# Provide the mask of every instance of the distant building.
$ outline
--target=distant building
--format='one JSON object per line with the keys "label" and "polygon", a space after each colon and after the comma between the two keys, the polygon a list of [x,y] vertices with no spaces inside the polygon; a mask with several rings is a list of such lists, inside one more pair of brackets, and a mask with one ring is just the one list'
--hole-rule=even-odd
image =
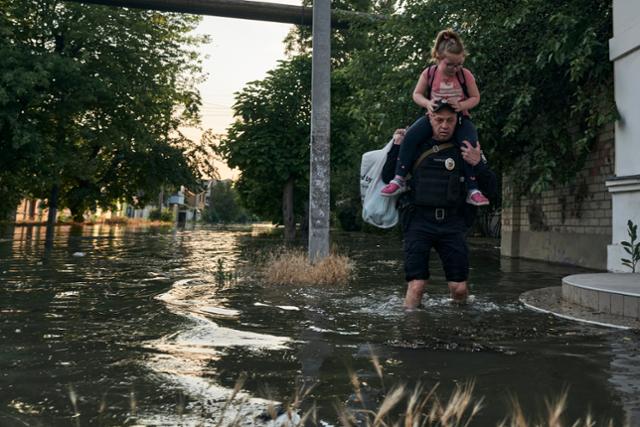
{"label": "distant building", "polygon": [[[169,194],[162,191],[158,196],[157,202],[153,204],[148,204],[143,207],[137,207],[132,204],[125,202],[118,203],[114,210],[106,210],[98,209],[95,213],[91,212],[85,213],[85,220],[105,220],[120,217],[135,219],[149,219],[153,211],[168,209],[172,212],[174,219],[179,222],[196,221],[200,220],[204,211],[210,203],[212,190],[217,180],[203,180],[201,188],[196,192],[191,191],[182,186],[174,193]],[[15,223],[39,223],[46,222],[48,213],[46,206],[46,200],[40,199],[23,199],[16,210]],[[69,209],[60,209],[58,213],[58,219],[71,217]]]}

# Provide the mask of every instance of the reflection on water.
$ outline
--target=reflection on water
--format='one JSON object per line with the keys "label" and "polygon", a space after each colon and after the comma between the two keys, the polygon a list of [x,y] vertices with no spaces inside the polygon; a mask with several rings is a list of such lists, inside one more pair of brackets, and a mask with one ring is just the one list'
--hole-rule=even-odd
{"label": "reflection on water", "polygon": [[[335,241],[356,262],[357,278],[344,288],[300,288],[262,285],[256,263],[280,241],[248,229],[226,231],[198,227],[188,230],[97,225],[92,227],[59,227],[52,250],[44,250],[45,229],[38,227],[16,227],[0,235],[0,425],[138,424],[143,425],[214,425],[217,417],[239,417],[249,423],[269,405],[290,398],[296,385],[315,385],[310,398],[318,403],[320,417],[326,425],[338,425],[333,404],[348,401],[352,393],[348,371],[352,371],[370,386],[363,390],[371,402],[377,400],[381,387],[370,359],[372,349],[379,358],[389,382],[422,383],[427,389],[438,383],[445,397],[457,383],[475,379],[477,393],[486,399],[477,425],[495,425],[507,412],[511,395],[518,398],[529,416],[542,412],[545,397],[553,397],[569,386],[569,417],[574,420],[590,411],[599,419],[612,418],[619,424],[640,425],[639,334],[581,325],[524,309],[517,300],[521,291],[559,284],[563,275],[576,273],[578,269],[521,260],[500,259],[494,242],[472,244],[472,303],[461,307],[451,304],[437,258],[433,259],[433,279],[423,309],[404,313],[401,241],[394,235],[334,234]],[[233,405],[226,405],[240,377],[246,380]]]}

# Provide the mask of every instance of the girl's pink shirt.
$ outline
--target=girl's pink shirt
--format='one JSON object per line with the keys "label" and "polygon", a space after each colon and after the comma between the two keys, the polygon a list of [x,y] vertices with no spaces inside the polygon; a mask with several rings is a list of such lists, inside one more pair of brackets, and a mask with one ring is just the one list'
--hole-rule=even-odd
{"label": "girl's pink shirt", "polygon": [[[437,100],[445,99],[448,101],[463,101],[467,98],[458,79],[455,75],[451,77],[445,76],[439,65],[436,69],[431,91],[431,100]],[[462,70],[467,86],[471,83],[476,81],[471,72],[468,69],[464,68]],[[423,77],[428,81],[428,68],[422,72]],[[469,115],[468,110],[464,110],[463,114],[467,116]]]}

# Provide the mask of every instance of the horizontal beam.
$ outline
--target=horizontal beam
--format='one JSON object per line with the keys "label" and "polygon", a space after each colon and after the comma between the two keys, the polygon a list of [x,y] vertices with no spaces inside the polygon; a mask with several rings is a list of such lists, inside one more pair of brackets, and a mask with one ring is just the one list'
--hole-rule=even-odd
{"label": "horizontal beam", "polygon": [[[70,1],[111,6],[172,12],[215,16],[242,19],[265,21],[311,26],[313,13],[311,7],[242,0],[68,0]],[[332,10],[331,19],[333,28],[345,28],[355,20],[379,21],[384,18],[379,15],[373,15],[365,13],[340,10]]]}

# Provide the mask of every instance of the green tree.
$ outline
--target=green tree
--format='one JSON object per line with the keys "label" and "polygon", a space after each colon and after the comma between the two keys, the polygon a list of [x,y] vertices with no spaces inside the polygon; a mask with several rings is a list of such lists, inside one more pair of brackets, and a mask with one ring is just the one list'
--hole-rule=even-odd
{"label": "green tree", "polygon": [[[236,97],[234,108],[237,119],[217,148],[217,152],[232,167],[240,169],[242,173],[236,185],[242,201],[249,211],[274,222],[284,224],[286,240],[295,238],[295,225],[297,221],[306,224],[305,207],[308,199],[309,149],[311,105],[310,101],[311,81],[311,58],[304,53],[285,61],[281,61],[276,69],[270,71],[265,79],[249,83]],[[352,123],[345,112],[347,108],[348,83],[341,73],[333,73],[332,78],[332,104],[346,106],[333,110],[331,126],[331,158],[332,176],[345,165],[345,161],[349,156],[348,136]]]}
{"label": "green tree", "polygon": [[[0,205],[0,217],[5,218],[6,214],[17,206],[25,191],[25,182],[32,178],[30,171],[46,155],[42,142],[43,135],[37,129],[45,126],[44,118],[36,106],[45,101],[43,93],[49,84],[49,74],[42,59],[14,41],[14,33],[20,29],[6,7],[8,2],[2,1],[0,15],[0,81],[0,159],[0,197],[3,201]],[[27,113],[30,120],[24,119]]]}
{"label": "green tree", "polygon": [[243,223],[248,221],[248,216],[241,204],[239,195],[230,181],[218,181],[212,188],[208,206],[203,217],[204,221],[214,223]]}
{"label": "green tree", "polygon": [[[242,170],[242,175],[238,183],[238,189],[248,209],[285,226],[285,238],[292,239],[295,234],[295,224],[298,219],[305,228],[307,221],[306,207],[308,196],[311,70],[310,66],[311,44],[311,32],[309,27],[295,26],[285,40],[285,50],[292,57],[283,62],[262,81],[249,83],[237,96],[234,108],[239,119],[232,127],[227,138],[223,140],[219,151],[228,162]],[[332,53],[331,97],[332,101],[331,122],[331,203],[343,207],[359,203],[357,169],[361,153],[353,141],[365,138],[356,129],[358,123],[352,115],[353,105],[350,98],[355,95],[352,82],[344,72],[345,66],[351,59],[351,53],[364,48],[369,29],[355,22],[350,28],[333,29],[331,45]],[[331,4],[333,9],[363,12],[377,12],[373,0],[340,0]],[[256,149],[250,149],[248,140],[263,147],[262,159]],[[311,1],[304,0],[304,4],[310,7]]]}
{"label": "green tree", "polygon": [[310,100],[311,66],[309,56],[299,56],[287,61],[281,61],[276,69],[270,71],[265,79],[249,83],[236,97],[234,108],[237,119],[217,148],[217,152],[226,160],[230,167],[239,168],[242,172],[236,186],[244,205],[252,212],[263,218],[284,224],[286,237],[291,240],[295,235],[295,212],[301,212],[304,199],[308,193]]}
{"label": "green tree", "polygon": [[2,4],[0,27],[4,40],[2,50],[9,53],[0,65],[0,134],[3,151],[10,158],[20,159],[3,170],[1,189],[13,180],[20,183],[15,189],[48,199],[50,206],[55,208],[58,200],[71,209],[75,219],[81,219],[84,211],[98,206],[109,207],[118,199],[140,204],[155,198],[162,185],[197,185],[198,146],[190,143],[178,130],[179,126],[196,123],[200,101],[195,85],[201,75],[200,64],[194,47],[203,41],[188,34],[199,21],[193,16],[83,5],[50,0],[17,1],[5,0]]}

